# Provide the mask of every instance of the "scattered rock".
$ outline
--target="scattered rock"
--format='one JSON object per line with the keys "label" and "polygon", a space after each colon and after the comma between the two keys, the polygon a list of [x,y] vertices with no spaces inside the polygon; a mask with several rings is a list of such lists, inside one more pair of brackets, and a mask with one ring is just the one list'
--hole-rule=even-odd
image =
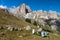
{"label": "scattered rock", "polygon": [[55,25],[51,25],[51,29],[53,30],[57,30],[57,26]]}
{"label": "scattered rock", "polygon": [[30,25],[26,26],[26,28],[24,29],[29,30],[32,28],[29,26]]}
{"label": "scattered rock", "polygon": [[21,34],[19,37],[23,37]]}
{"label": "scattered rock", "polygon": [[32,34],[36,33],[35,32],[35,29],[32,29]]}
{"label": "scattered rock", "polygon": [[18,31],[18,28],[16,27],[13,29],[16,31]]}
{"label": "scattered rock", "polygon": [[36,31],[41,32],[42,30],[42,28],[40,28]]}
{"label": "scattered rock", "polygon": [[19,31],[22,31],[22,28],[18,28]]}
{"label": "scattered rock", "polygon": [[3,29],[2,25],[1,27],[0,25],[0,30]]}
{"label": "scattered rock", "polygon": [[39,26],[38,24],[37,28],[41,27]]}
{"label": "scattered rock", "polygon": [[14,29],[13,27],[8,27],[7,29],[11,31],[15,30]]}

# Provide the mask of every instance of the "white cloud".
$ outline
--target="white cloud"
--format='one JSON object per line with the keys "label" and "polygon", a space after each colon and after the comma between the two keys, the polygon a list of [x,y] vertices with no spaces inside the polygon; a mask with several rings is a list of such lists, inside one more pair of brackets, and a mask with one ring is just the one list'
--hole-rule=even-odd
{"label": "white cloud", "polygon": [[13,8],[16,8],[16,6],[13,6]]}
{"label": "white cloud", "polygon": [[49,10],[49,13],[58,13],[55,11]]}
{"label": "white cloud", "polygon": [[7,8],[7,6],[1,5],[0,4],[0,8]]}
{"label": "white cloud", "polygon": [[16,6],[12,6],[9,8],[16,8]]}

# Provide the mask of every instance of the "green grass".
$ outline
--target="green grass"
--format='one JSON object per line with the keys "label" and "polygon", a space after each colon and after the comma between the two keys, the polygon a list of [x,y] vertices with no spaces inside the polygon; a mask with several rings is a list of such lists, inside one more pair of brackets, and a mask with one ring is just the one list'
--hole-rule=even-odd
{"label": "green grass", "polygon": [[31,24],[26,22],[21,18],[19,19],[15,17],[14,16],[9,14],[2,11],[0,11],[0,25],[6,26],[7,25],[13,25],[13,27],[26,27],[24,26],[30,25],[32,28],[32,25],[35,29],[35,26]]}
{"label": "green grass", "polygon": [[[0,35],[0,40],[60,40],[60,36],[59,35],[57,36],[53,34],[50,33],[47,37],[43,38],[40,36],[30,34],[32,33],[28,31],[23,30],[25,31],[12,31],[12,32],[7,30],[7,32],[6,30],[4,35]],[[23,37],[18,37],[21,35],[23,35]]]}
{"label": "green grass", "polygon": [[[60,40],[60,36],[59,35],[57,36],[51,33],[47,36],[48,37],[42,38],[42,37],[37,35],[33,35],[31,34],[31,30],[29,31],[24,30],[20,31],[11,31],[7,30],[6,25],[13,25],[13,27],[24,27],[28,25],[32,26],[30,27],[33,28],[37,29],[36,26],[33,25],[24,21],[23,19],[22,21],[22,18],[19,19],[13,16],[2,11],[0,11],[0,26],[3,26],[5,29],[0,30],[0,40],[50,40],[48,39],[53,40]],[[21,35],[24,37],[19,37]],[[49,35],[50,38],[48,38]]]}

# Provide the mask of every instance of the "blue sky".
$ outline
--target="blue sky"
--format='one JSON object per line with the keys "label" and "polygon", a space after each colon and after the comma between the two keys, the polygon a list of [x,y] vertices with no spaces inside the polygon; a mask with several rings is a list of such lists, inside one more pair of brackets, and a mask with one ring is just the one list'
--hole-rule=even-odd
{"label": "blue sky", "polygon": [[44,10],[48,11],[51,10],[55,11],[60,12],[60,0],[0,0],[0,5],[3,5],[9,7],[15,7],[19,6],[23,3],[27,4],[28,5],[29,5],[32,10]]}

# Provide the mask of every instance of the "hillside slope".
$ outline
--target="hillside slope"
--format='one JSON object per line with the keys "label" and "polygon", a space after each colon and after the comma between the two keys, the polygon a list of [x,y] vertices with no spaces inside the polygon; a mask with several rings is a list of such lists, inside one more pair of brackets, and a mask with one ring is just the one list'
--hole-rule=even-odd
{"label": "hillside slope", "polygon": [[0,11],[0,25],[4,25],[3,26],[7,25],[11,25],[19,27],[24,27],[28,25],[34,26],[26,22],[21,18],[19,19],[15,17],[14,16],[7,13],[3,11]]}
{"label": "hillside slope", "polygon": [[[29,25],[30,26],[32,27],[30,28],[37,28],[35,26],[31,24],[26,22],[21,18],[19,19],[15,17],[12,15],[11,15],[8,13],[2,10],[0,10],[0,28],[1,26],[5,29],[1,29],[0,32],[0,40],[11,40],[9,39],[13,40],[13,37],[17,38],[15,37],[20,34],[23,35],[22,34],[22,33],[26,33],[26,30],[24,30],[20,33],[20,31],[15,31],[9,32],[11,31],[7,30],[7,26],[9,25],[13,27],[19,28],[23,28]],[[28,31],[28,33],[29,33],[29,32]],[[6,37],[5,38],[5,36],[6,36]],[[11,38],[10,39],[10,37],[11,37]]]}
{"label": "hillside slope", "polygon": [[[31,30],[30,31],[22,30],[22,31],[9,31],[9,30],[7,30],[7,28],[3,29],[0,30],[0,40],[49,40],[50,39],[50,40],[60,40],[60,38],[59,38],[60,36],[57,36],[52,34],[49,35],[50,38],[47,37],[46,38],[42,38],[41,36],[33,35],[31,34]],[[22,18],[18,19],[17,18],[3,11],[0,11],[0,26],[6,27],[6,25],[13,25],[13,27],[21,27],[22,28],[22,27],[25,27],[25,26],[30,25],[32,28],[37,28],[33,25],[24,21]],[[51,37],[51,36],[53,36]],[[54,37],[52,38],[52,37]]]}

